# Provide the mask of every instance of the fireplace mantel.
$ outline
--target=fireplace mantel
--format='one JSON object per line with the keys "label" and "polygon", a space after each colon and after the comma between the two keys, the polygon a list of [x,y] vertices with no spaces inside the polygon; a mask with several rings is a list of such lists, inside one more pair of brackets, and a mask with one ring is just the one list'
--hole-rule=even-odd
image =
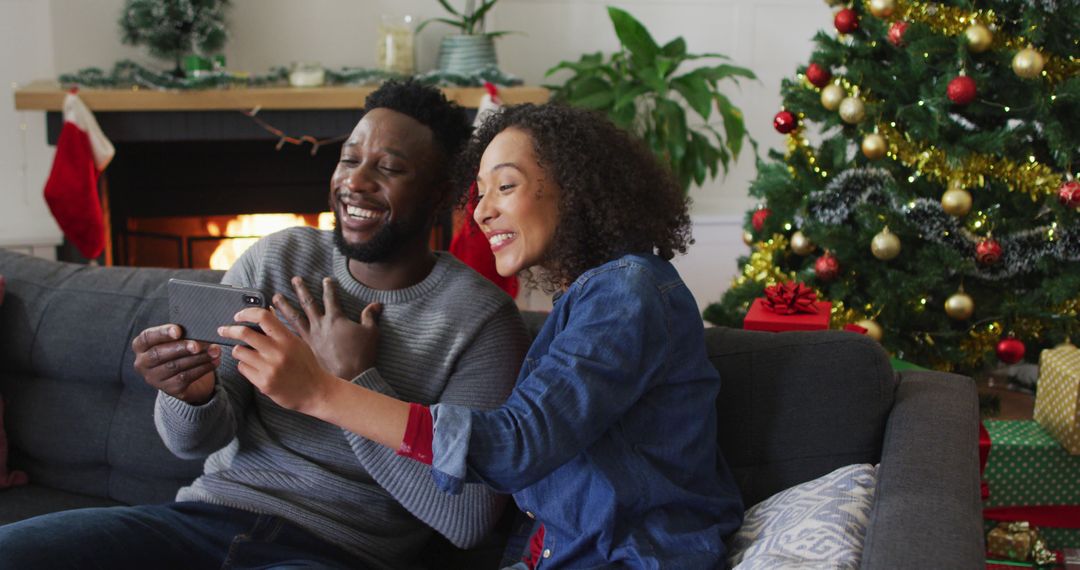
{"label": "fireplace mantel", "polygon": [[[376,86],[336,86],[301,88],[281,87],[240,87],[187,91],[138,88],[128,89],[106,89],[80,88],[79,95],[92,111],[208,111],[237,110],[248,111],[252,109],[276,110],[353,109],[361,107],[366,96],[377,88]],[[15,91],[15,109],[20,110],[61,111],[66,91],[54,81],[35,81]],[[500,87],[500,96],[506,104],[546,102],[550,93],[544,87]],[[469,108],[477,108],[485,91],[481,88],[461,87],[444,87],[443,91],[447,98]]]}

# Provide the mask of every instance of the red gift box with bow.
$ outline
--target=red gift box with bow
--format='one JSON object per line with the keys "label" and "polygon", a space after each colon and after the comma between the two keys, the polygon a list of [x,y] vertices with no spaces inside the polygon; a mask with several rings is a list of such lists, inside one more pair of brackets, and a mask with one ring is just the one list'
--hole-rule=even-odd
{"label": "red gift box with bow", "polygon": [[776,332],[804,330],[823,330],[829,327],[831,303],[827,301],[817,301],[815,292],[809,287],[801,283],[788,282],[771,286],[765,289],[765,297],[755,299],[744,319],[743,328],[747,330],[756,330]]}

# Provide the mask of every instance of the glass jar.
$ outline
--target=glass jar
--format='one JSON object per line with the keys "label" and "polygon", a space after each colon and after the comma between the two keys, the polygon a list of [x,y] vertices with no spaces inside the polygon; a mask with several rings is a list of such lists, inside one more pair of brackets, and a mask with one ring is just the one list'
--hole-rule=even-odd
{"label": "glass jar", "polygon": [[415,68],[415,63],[413,17],[409,15],[399,16],[383,15],[378,30],[377,60],[376,67],[384,71],[405,75],[413,75]]}

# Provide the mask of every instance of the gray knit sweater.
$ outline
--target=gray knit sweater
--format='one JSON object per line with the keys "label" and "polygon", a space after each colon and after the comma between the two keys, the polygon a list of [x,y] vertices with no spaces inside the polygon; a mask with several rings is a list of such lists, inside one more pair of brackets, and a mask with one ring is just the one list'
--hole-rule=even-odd
{"label": "gray knit sweater", "polygon": [[[202,476],[178,492],[177,501],[199,501],[284,517],[357,554],[373,568],[401,568],[409,566],[435,529],[460,548],[474,545],[491,529],[505,501],[481,485],[472,485],[460,496],[445,495],[432,483],[429,466],[395,455],[394,451],[328,423],[276,405],[236,372],[235,361],[225,350],[214,397],[203,406],[191,406],[160,392],[155,411],[156,426],[167,447],[180,458],[207,457]],[[248,250],[224,277],[224,283],[260,289],[268,298],[278,292],[300,307],[288,279],[300,274],[315,298],[322,303],[321,278],[332,275],[338,283],[338,298],[346,314],[355,320],[368,302],[383,302],[377,364],[352,382],[409,401],[425,404],[450,403],[488,409],[499,406],[509,394],[529,341],[514,302],[498,288],[448,254],[440,253],[432,271],[422,282],[404,289],[385,291],[369,289],[350,276],[346,258],[333,245],[331,232],[295,227],[263,238]]]}

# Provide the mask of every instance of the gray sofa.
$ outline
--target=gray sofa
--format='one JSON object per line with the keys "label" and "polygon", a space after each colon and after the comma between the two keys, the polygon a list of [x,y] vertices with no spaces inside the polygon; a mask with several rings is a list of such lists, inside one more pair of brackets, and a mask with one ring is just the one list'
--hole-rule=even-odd
{"label": "gray sofa", "polygon": [[[718,402],[720,446],[749,505],[791,486],[853,463],[880,463],[878,487],[862,558],[862,568],[980,568],[984,562],[977,450],[977,398],[970,378],[924,371],[892,372],[884,350],[868,338],[845,332],[767,333],[718,328],[706,330],[707,349],[724,382]],[[92,267],[47,261],[0,250],[0,274],[7,278],[7,295],[0,309],[0,391],[7,403],[6,426],[11,443],[11,467],[27,471],[31,485],[0,491],[0,524],[67,508],[170,501],[177,488],[201,473],[201,463],[174,458],[160,443],[151,418],[155,394],[133,370],[130,338],[146,326],[166,322],[166,280],[171,277],[217,282],[220,271]],[[526,319],[534,331],[542,323],[543,313],[526,313]]]}

